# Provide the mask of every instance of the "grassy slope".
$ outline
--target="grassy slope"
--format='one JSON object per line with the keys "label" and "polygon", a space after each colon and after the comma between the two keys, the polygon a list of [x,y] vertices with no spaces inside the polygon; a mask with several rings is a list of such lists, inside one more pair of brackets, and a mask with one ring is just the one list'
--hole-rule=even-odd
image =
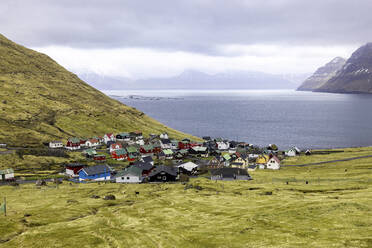
{"label": "grassy slope", "polygon": [[170,129],[136,110],[108,97],[99,91],[91,87],[47,56],[13,43],[0,34],[0,142],[16,145],[21,145],[25,143],[29,145],[38,145],[42,142],[57,139],[65,139],[70,136],[85,136],[102,135],[107,132],[133,131],[140,130],[147,134],[153,132],[158,133],[166,131],[175,138],[186,137],[183,133]]}
{"label": "grassy slope", "polygon": [[[103,184],[77,185],[62,185],[59,189],[53,188],[38,189],[31,185],[23,185],[18,189],[10,187],[0,187],[0,196],[7,196],[9,209],[8,217],[0,216],[0,239],[7,242],[0,243],[0,247],[74,247],[78,244],[83,247],[269,247],[372,247],[372,215],[372,159],[363,159],[350,162],[342,162],[325,166],[316,166],[303,168],[285,167],[278,171],[256,171],[251,173],[255,180],[247,182],[213,182],[206,179],[194,179],[191,183],[201,185],[204,190],[185,189],[183,184],[172,184],[156,185],[152,184],[134,185]],[[118,199],[112,202],[89,198],[93,194],[100,195],[114,194]],[[323,160],[335,159],[333,155],[323,155]],[[134,191],[139,191],[140,195],[136,197]],[[32,215],[24,218],[25,213]],[[264,194],[272,191],[272,195]],[[305,184],[306,179],[310,184]]]}

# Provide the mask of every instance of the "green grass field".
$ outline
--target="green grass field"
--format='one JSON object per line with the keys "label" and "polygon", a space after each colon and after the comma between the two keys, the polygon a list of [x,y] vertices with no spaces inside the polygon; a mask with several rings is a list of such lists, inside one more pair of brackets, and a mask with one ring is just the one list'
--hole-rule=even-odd
{"label": "green grass field", "polygon": [[[255,180],[237,182],[216,182],[203,178],[192,179],[189,184],[202,186],[202,190],[193,188],[185,190],[185,184],[149,184],[133,185],[111,184],[70,184],[65,182],[57,188],[52,186],[37,188],[33,185],[22,185],[18,188],[9,186],[0,187],[0,198],[6,195],[8,204],[8,217],[0,216],[0,247],[168,247],[372,247],[372,158],[308,167],[283,167],[278,171],[259,170],[250,173]],[[295,158],[299,160],[318,160],[320,156],[323,161],[345,156],[345,154],[330,154]],[[101,198],[109,194],[116,195],[116,200],[106,201]],[[357,148],[347,151],[351,157],[360,152]],[[92,199],[91,195],[100,195],[100,199]],[[367,150],[372,152],[370,148],[360,148]],[[137,190],[139,195],[134,195]]]}

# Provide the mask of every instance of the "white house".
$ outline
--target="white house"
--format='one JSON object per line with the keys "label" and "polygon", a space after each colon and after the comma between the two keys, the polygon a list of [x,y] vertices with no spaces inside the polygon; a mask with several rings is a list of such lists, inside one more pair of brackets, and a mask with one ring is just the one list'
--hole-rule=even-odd
{"label": "white house", "polygon": [[116,183],[141,183],[143,179],[142,174],[142,169],[139,168],[134,166],[132,166],[123,171],[118,173],[115,178]]}
{"label": "white house", "polygon": [[120,143],[113,143],[115,144],[111,144],[109,148],[110,153],[112,153],[112,152],[123,148],[122,144]]}
{"label": "white house", "polygon": [[108,133],[104,135],[103,137],[103,141],[106,145],[109,141],[111,141],[115,142],[116,140],[115,136],[111,133]]}
{"label": "white house", "polygon": [[268,169],[276,170],[280,169],[280,160],[275,156],[274,156],[267,162],[266,167]]}
{"label": "white house", "polygon": [[134,142],[137,144],[143,146],[145,143],[143,139],[139,139]]}
{"label": "white house", "polygon": [[63,143],[60,141],[51,141],[49,144],[49,148],[63,148]]}
{"label": "white house", "polygon": [[219,151],[220,150],[226,150],[230,148],[230,143],[227,141],[218,141],[216,143]]}
{"label": "white house", "polygon": [[0,171],[0,181],[11,180],[15,179],[14,178],[14,170],[10,168],[9,169],[1,170]]}
{"label": "white house", "polygon": [[89,139],[85,142],[85,146],[88,147],[95,147],[100,145],[99,140],[94,138],[93,139]]}
{"label": "white house", "polygon": [[160,139],[169,139],[169,137],[167,133],[164,133],[160,134]]}
{"label": "white house", "polygon": [[192,162],[188,162],[177,166],[181,172],[182,170],[191,174],[195,172],[197,170],[198,166],[198,165]]}
{"label": "white house", "polygon": [[293,157],[297,155],[297,151],[293,148],[292,149],[285,151],[285,155],[291,157]]}

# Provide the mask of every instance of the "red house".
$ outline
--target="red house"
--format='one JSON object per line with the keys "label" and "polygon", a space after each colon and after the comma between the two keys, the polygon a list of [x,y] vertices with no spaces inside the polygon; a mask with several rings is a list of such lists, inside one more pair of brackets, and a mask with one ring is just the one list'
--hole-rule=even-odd
{"label": "red house", "polygon": [[96,154],[98,155],[94,155],[93,160],[99,162],[105,162],[106,160],[106,156],[102,154]]}
{"label": "red house", "polygon": [[143,154],[150,154],[154,152],[154,147],[151,145],[144,145],[140,147],[140,153]]}
{"label": "red house", "polygon": [[66,164],[65,167],[66,171],[64,172],[69,176],[73,177],[77,177],[79,176],[79,172],[85,165],[73,163],[71,164]]}
{"label": "red house", "polygon": [[111,157],[114,159],[119,160],[124,160],[128,158],[128,155],[126,150],[124,149],[117,149],[119,150],[115,150],[111,153]]}
{"label": "red house", "polygon": [[73,150],[81,149],[80,148],[80,139],[76,138],[69,138],[66,144],[66,149]]}

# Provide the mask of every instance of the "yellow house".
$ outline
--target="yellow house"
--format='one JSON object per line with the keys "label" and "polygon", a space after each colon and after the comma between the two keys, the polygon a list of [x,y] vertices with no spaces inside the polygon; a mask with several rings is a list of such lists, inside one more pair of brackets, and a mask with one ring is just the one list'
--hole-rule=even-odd
{"label": "yellow house", "polygon": [[269,160],[269,156],[267,155],[259,155],[256,160],[256,163],[259,164],[267,164],[267,163]]}
{"label": "yellow house", "polygon": [[245,159],[241,157],[240,157],[236,159],[231,163],[231,167],[234,168],[246,168],[248,165],[248,160]]}

